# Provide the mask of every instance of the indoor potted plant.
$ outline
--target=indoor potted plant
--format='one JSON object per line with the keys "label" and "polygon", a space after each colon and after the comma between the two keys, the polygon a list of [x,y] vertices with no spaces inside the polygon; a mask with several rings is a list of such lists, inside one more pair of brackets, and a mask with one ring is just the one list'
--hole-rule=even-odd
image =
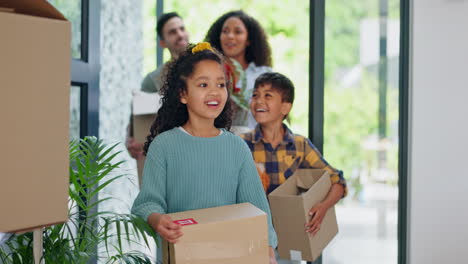
{"label": "indoor potted plant", "polygon": [[[104,245],[106,255],[98,257],[106,263],[152,263],[149,257],[138,251],[124,252],[123,243],[140,243],[149,248],[148,236],[157,243],[156,234],[144,220],[131,214],[119,214],[111,212],[99,212],[98,207],[101,203],[113,198],[97,199],[99,191],[110,185],[116,180],[124,175],[113,176],[112,172],[121,165],[124,161],[115,161],[116,157],[120,152],[114,150],[118,144],[108,146],[93,136],[70,142],[69,150],[70,162],[69,207],[69,218],[68,222],[44,228],[43,237],[44,252],[43,257],[46,263],[88,263],[90,259],[98,258],[96,248],[100,245]],[[8,239],[0,248],[0,263],[34,263],[33,252],[32,233],[24,233],[19,235],[15,235]]]}

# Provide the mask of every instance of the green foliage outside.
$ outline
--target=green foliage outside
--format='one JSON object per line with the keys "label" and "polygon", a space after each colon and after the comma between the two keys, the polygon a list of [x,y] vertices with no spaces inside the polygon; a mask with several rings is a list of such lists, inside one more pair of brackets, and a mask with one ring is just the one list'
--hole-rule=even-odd
{"label": "green foliage outside", "polygon": [[[368,170],[377,166],[377,158],[375,149],[367,149],[363,146],[365,141],[377,134],[378,124],[377,119],[378,101],[378,97],[376,89],[377,81],[375,77],[366,72],[360,85],[355,87],[328,89],[325,98],[327,104],[326,119],[324,130],[325,143],[324,144],[324,154],[327,160],[332,164],[345,172],[345,175],[351,188],[351,193],[357,195],[362,187],[360,177],[369,172]],[[392,142],[391,147],[387,153],[387,167],[393,172],[397,173],[397,142]],[[389,103],[388,114],[387,119],[394,124],[398,121],[398,109],[397,105]],[[395,101],[398,97],[398,90],[394,88],[390,88],[388,92],[389,101]],[[389,130],[389,138],[397,137],[394,130]],[[333,83],[328,84],[333,87]]]}
{"label": "green foliage outside", "polygon": [[[176,11],[183,17],[192,42],[199,42],[203,40],[210,26],[218,17],[228,11],[241,9],[258,20],[267,33],[272,50],[273,60],[273,69],[286,75],[294,82],[296,89],[296,96],[295,105],[292,112],[292,128],[298,133],[307,134],[308,110],[308,90],[309,8],[309,1],[298,1],[293,4],[287,4],[283,1],[257,0],[253,1],[249,0],[224,1],[220,0],[201,1],[186,0],[182,1],[164,1],[164,12]],[[144,0],[144,20],[145,50],[145,56],[144,74],[154,70],[155,64],[155,28],[156,0]],[[166,49],[163,60],[167,60],[170,56]],[[150,35],[150,39],[145,38]]]}
{"label": "green foliage outside", "polygon": [[[342,170],[357,195],[361,187],[359,177],[370,166],[376,166],[376,152],[364,149],[362,145],[365,140],[377,133],[378,83],[376,74],[365,70],[358,84],[344,88],[339,81],[340,74],[358,65],[360,53],[360,24],[363,19],[379,19],[379,0],[326,0],[325,38],[325,108],[324,153],[327,161]],[[183,1],[164,1],[164,12],[176,11],[184,18],[187,29],[190,33],[192,42],[202,41],[209,27],[217,17],[230,10],[242,9],[257,19],[266,30],[273,53],[273,69],[286,75],[294,82],[296,89],[296,97],[291,116],[291,128],[296,133],[308,135],[308,95],[309,33],[309,1],[297,1],[290,3],[266,0],[202,1],[185,0]],[[392,143],[387,154],[387,168],[397,174],[397,154],[398,92],[397,87],[389,87],[387,97],[387,118],[388,136]],[[154,34],[156,0],[145,0],[144,21],[154,24],[153,29],[145,28],[144,35]],[[151,61],[152,65],[145,63],[145,74],[155,67],[154,41],[152,45],[145,44],[145,61]],[[399,19],[399,0],[388,0],[389,19]],[[169,58],[169,54],[166,50],[164,58]]]}
{"label": "green foliage outside", "polygon": [[[359,65],[360,47],[360,24],[363,19],[379,19],[379,1],[373,0],[350,1],[342,0],[326,1],[325,52],[325,90],[324,155],[330,163],[343,170],[350,186],[351,193],[357,198],[362,188],[361,178],[370,175],[377,165],[377,150],[365,147],[365,142],[378,135],[378,74],[362,68],[363,72],[359,82],[350,87],[344,87],[337,81],[339,74]],[[387,161],[386,168],[397,176],[398,155],[398,132],[397,128],[398,120],[398,89],[389,84],[387,88],[387,137],[391,143],[387,153]],[[389,19],[399,19],[399,1],[389,0],[388,5]],[[396,184],[396,180],[392,180],[391,184]]]}

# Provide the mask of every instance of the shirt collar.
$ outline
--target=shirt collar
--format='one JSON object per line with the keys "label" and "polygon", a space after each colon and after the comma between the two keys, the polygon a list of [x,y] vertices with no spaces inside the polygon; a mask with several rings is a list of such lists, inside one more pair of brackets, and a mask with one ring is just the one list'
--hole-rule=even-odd
{"label": "shirt collar", "polygon": [[[283,143],[287,144],[288,143],[294,143],[294,135],[290,129],[283,123],[283,127],[285,131],[285,133],[282,142],[279,144]],[[253,138],[253,143],[255,144],[263,140],[263,134],[260,127],[260,124],[257,124],[254,131],[252,132],[254,133]]]}
{"label": "shirt collar", "polygon": [[257,72],[255,71],[261,70],[259,66],[258,68],[255,63],[256,62],[251,61],[253,62],[250,62],[245,70],[246,71],[253,72]]}

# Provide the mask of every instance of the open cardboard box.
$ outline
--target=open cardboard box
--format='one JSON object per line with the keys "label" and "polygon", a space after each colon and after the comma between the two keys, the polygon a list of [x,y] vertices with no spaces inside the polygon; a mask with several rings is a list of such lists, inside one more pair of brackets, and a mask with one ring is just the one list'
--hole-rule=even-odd
{"label": "open cardboard box", "polygon": [[0,116],[2,121],[0,158],[2,165],[0,199],[0,232],[16,232],[68,221],[68,205],[69,157],[68,153],[69,133],[69,102],[70,98],[71,26],[61,13],[45,0],[1,0],[0,5],[0,83],[2,94],[0,98]]}
{"label": "open cardboard box", "polygon": [[180,239],[178,243],[174,244],[163,241],[162,251],[164,264],[217,264],[221,263],[226,264],[269,264],[269,258],[267,220],[267,215],[261,210],[249,203],[238,204],[197,210],[169,214],[174,221],[183,226],[182,230],[184,234]]}
{"label": "open cardboard box", "polygon": [[334,206],[327,211],[320,228],[317,234],[313,236],[305,232],[304,224],[310,220],[309,211],[313,206],[324,199],[330,190],[331,184],[329,173],[325,170],[313,169],[299,169],[268,196],[272,214],[273,222],[278,238],[278,251],[281,259],[302,260],[313,261],[317,259],[323,250],[338,232],[336,216]]}

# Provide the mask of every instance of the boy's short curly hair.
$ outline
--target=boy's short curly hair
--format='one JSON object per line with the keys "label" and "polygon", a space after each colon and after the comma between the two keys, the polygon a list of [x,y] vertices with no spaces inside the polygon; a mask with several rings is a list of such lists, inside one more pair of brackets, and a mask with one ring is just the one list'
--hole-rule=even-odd
{"label": "boy's short curly hair", "polygon": [[[146,154],[152,141],[157,135],[176,127],[182,126],[187,122],[189,118],[187,106],[181,102],[181,95],[187,91],[187,85],[186,81],[193,73],[197,64],[202,61],[209,60],[219,63],[224,72],[225,70],[224,65],[225,61],[223,55],[214,48],[201,50],[194,53],[192,51],[194,44],[190,44],[185,51],[181,53],[177,59],[168,63],[163,74],[163,85],[161,89],[162,100],[162,104],[157,113],[156,118],[150,129],[150,133],[147,137],[144,147],[144,153]],[[229,95],[229,89],[226,88],[228,92],[228,97],[225,106],[221,113],[214,121],[214,126],[218,128],[224,128],[229,130],[231,126],[232,105]]]}
{"label": "boy's short curly hair", "polygon": [[281,94],[283,102],[287,102],[293,104],[294,100],[295,89],[293,84],[289,78],[282,74],[277,72],[266,72],[257,77],[254,85],[254,89],[256,89],[260,86],[267,84],[270,84],[272,89],[276,90]]}

